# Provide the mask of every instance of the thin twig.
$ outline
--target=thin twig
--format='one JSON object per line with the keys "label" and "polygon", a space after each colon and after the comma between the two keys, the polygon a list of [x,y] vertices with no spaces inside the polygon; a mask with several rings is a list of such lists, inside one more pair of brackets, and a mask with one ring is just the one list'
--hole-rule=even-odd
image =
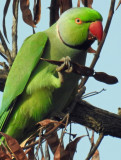
{"label": "thin twig", "polygon": [[[0,54],[6,61],[7,59],[6,55],[5,50],[2,44],[0,42]],[[11,53],[10,49],[9,52]]]}
{"label": "thin twig", "polygon": [[49,148],[48,147],[48,142],[46,140],[45,149],[45,159],[50,160]]}
{"label": "thin twig", "polygon": [[16,0],[15,6],[14,7],[15,9],[13,19],[12,32],[12,54],[11,54],[13,61],[15,59],[17,52],[17,31],[18,27],[17,29],[18,23],[18,10],[19,0]]}
{"label": "thin twig", "polygon": [[3,46],[0,42],[0,53],[1,51],[4,55],[5,53],[5,51]]}
{"label": "thin twig", "polygon": [[[94,145],[94,141],[92,144],[91,139],[93,138],[90,138],[89,132],[87,128],[88,127],[84,127],[86,128],[87,135],[91,144],[91,146],[90,151],[91,151]],[[93,133],[94,135],[94,131],[92,129]],[[89,153],[90,153],[90,152],[89,151]]]}
{"label": "thin twig", "polygon": [[4,69],[5,70],[9,70],[9,69],[8,65],[4,62],[0,62],[0,67],[1,65]]}
{"label": "thin twig", "polygon": [[12,65],[12,60],[11,55],[6,43],[4,38],[0,30],[0,38],[5,51],[5,54],[7,57],[9,64],[10,68]]}
{"label": "thin twig", "polygon": [[100,133],[99,137],[96,143],[90,152],[85,160],[89,160],[93,155],[97,149],[101,142],[104,137],[103,133]]}
{"label": "thin twig", "polygon": [[[107,36],[107,34],[109,30],[111,23],[114,12],[115,0],[111,0],[111,4],[110,7],[107,21],[104,31],[102,40],[99,45],[96,52],[95,56],[90,66],[90,68],[94,68],[94,66],[95,66],[98,59],[100,55],[100,53],[104,43]],[[80,85],[79,86],[80,89],[83,85],[84,86],[88,79],[88,77],[84,77],[82,80]]]}
{"label": "thin twig", "polygon": [[88,127],[85,127],[87,134],[87,135],[89,139],[90,142],[91,140],[88,129],[86,128]]}
{"label": "thin twig", "polygon": [[36,154],[34,155],[38,156],[39,147],[40,149],[41,147],[41,139],[42,135],[41,137],[42,131],[42,129],[40,129],[39,136],[39,142],[36,150]]}
{"label": "thin twig", "polygon": [[66,113],[68,114],[64,117],[66,118],[66,122],[64,130],[63,130],[61,135],[60,142],[62,145],[64,135],[65,133],[65,131],[67,127],[69,120],[69,113]]}
{"label": "thin twig", "polygon": [[41,150],[42,159],[44,159],[44,155],[42,145],[40,145],[40,152]]}
{"label": "thin twig", "polygon": [[1,52],[0,51],[0,55],[7,61],[7,59],[5,55]]}
{"label": "thin twig", "polygon": [[[46,133],[41,137],[42,139],[42,140],[49,136],[50,135],[58,129],[60,125],[62,125],[65,120],[66,120],[67,116],[67,115],[59,122],[58,123],[55,127],[52,128],[54,129],[52,129]],[[39,143],[39,140],[36,141],[31,144],[21,148],[26,149],[27,149],[36,145]]]}
{"label": "thin twig", "polygon": [[72,133],[71,135],[72,131],[72,123],[70,121],[70,129],[69,140],[69,144],[71,141],[71,137]]}
{"label": "thin twig", "polygon": [[104,91],[105,91],[107,90],[103,88],[101,91],[96,91],[88,93],[82,96],[81,99],[84,99],[95,95],[99,94]]}

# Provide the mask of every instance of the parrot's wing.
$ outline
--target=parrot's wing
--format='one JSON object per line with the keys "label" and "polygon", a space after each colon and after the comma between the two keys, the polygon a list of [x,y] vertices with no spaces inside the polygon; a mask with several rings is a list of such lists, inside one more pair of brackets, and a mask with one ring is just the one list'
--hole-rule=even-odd
{"label": "parrot's wing", "polygon": [[[3,96],[2,104],[0,110],[0,129],[2,124],[4,123],[4,119],[6,119],[7,113],[10,109],[11,110],[10,106],[13,101],[14,101],[16,97],[22,93],[26,85],[33,70],[39,61],[41,56],[43,52],[48,39],[47,35],[45,33],[41,32],[39,32],[27,38],[24,42],[20,50],[17,55],[15,60],[12,66],[6,82],[5,88]],[[3,114],[4,112],[4,116]]]}

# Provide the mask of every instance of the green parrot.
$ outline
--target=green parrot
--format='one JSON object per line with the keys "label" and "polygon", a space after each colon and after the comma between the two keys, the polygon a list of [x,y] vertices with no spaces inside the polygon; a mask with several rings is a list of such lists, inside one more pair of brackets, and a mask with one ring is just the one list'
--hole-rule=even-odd
{"label": "green parrot", "polygon": [[64,57],[69,56],[71,60],[85,66],[86,54],[87,50],[95,40],[101,41],[103,32],[102,25],[102,16],[96,11],[92,9],[84,7],[85,8],[74,8],[70,9],[63,13],[57,22],[48,29],[42,32],[39,32],[28,37],[25,40],[15,59],[8,76],[5,87],[1,106],[0,111],[0,131],[1,131],[17,139],[20,144],[29,134],[29,130],[38,122],[42,120],[47,117],[47,115],[56,111],[61,111],[65,107],[72,101],[77,89],[80,76],[76,74],[72,73],[67,74],[66,72],[61,73],[63,76],[63,83],[61,77],[56,70],[57,66],[54,65],[40,59],[41,58],[52,60],[60,60]]}

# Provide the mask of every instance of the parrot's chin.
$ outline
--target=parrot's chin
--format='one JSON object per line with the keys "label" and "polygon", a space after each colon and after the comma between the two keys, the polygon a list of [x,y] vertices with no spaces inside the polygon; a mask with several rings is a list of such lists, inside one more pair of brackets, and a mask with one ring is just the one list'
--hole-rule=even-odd
{"label": "parrot's chin", "polygon": [[90,32],[89,31],[88,37],[88,41],[95,41],[97,38]]}

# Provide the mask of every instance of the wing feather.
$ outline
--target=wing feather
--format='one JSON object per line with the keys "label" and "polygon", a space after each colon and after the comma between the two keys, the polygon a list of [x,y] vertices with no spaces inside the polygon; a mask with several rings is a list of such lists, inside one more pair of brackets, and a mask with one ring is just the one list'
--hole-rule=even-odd
{"label": "wing feather", "polygon": [[[2,121],[1,124],[3,124],[7,116],[8,111],[9,107],[11,104],[16,98],[18,96],[22,93],[25,87],[32,72],[35,67],[39,61],[42,54],[44,50],[48,38],[46,34],[42,32],[39,32],[27,38],[24,42],[20,50],[17,55],[9,73],[6,83],[3,96],[2,103],[0,110],[0,121]],[[4,117],[3,113],[6,112]],[[3,116],[3,121],[2,119]]]}

